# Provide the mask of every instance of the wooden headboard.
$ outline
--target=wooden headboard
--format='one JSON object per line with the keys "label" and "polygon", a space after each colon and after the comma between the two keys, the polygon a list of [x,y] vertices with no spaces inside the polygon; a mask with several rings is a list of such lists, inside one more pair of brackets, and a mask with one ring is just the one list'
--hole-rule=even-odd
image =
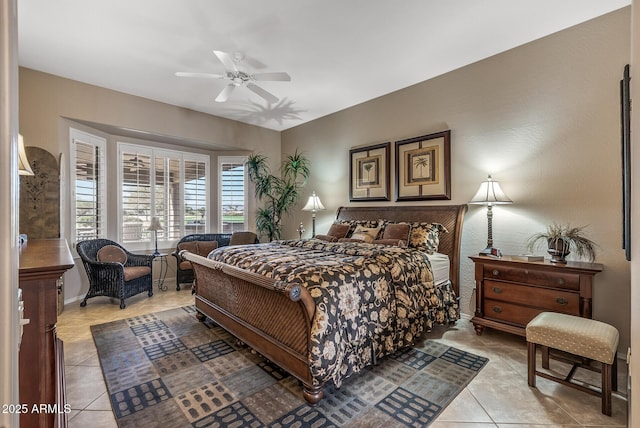
{"label": "wooden headboard", "polygon": [[436,222],[442,224],[449,232],[440,235],[439,252],[448,255],[450,259],[450,278],[455,292],[459,297],[460,259],[461,236],[464,215],[467,210],[467,205],[407,206],[394,205],[396,206],[384,206],[340,207],[337,211],[337,220],[373,220],[384,219],[395,222]]}

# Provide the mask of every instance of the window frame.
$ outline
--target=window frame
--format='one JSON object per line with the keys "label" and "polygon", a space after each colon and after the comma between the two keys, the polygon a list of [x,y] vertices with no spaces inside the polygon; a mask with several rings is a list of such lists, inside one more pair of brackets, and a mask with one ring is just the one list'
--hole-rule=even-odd
{"label": "window frame", "polygon": [[[123,153],[135,152],[147,155],[151,158],[150,167],[150,204],[149,219],[156,215],[156,158],[163,157],[165,166],[167,159],[178,159],[180,163],[179,170],[181,187],[180,194],[179,210],[181,219],[179,235],[184,236],[186,232],[185,221],[185,184],[184,180],[185,172],[185,162],[192,161],[204,163],[205,189],[204,193],[206,210],[205,215],[205,229],[203,233],[209,232],[211,214],[210,197],[211,190],[210,169],[210,159],[209,155],[155,147],[121,141],[117,141],[118,180],[117,195],[117,208],[118,216],[116,228],[119,242],[123,242],[124,209],[123,204],[123,168],[122,157]],[[155,245],[154,233],[143,234],[143,239],[136,241],[127,241],[126,245],[129,250],[147,250]],[[158,247],[171,248],[179,238],[168,238],[166,233],[160,231],[158,238]],[[166,228],[166,217],[162,217],[161,222],[162,226]]]}

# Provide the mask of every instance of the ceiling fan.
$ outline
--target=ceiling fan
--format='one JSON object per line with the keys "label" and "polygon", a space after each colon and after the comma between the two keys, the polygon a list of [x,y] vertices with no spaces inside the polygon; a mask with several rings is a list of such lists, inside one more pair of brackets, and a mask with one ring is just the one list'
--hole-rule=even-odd
{"label": "ceiling fan", "polygon": [[275,103],[279,101],[277,97],[254,83],[254,81],[290,81],[291,79],[288,73],[284,72],[270,72],[250,74],[238,68],[238,64],[242,58],[242,54],[237,54],[233,57],[229,54],[221,51],[213,50],[216,56],[225,67],[225,74],[218,74],[194,72],[176,72],[175,75],[179,77],[194,77],[199,78],[222,79],[228,80],[229,84],[219,93],[215,99],[216,102],[224,102],[228,100],[230,95],[236,87],[244,86],[270,103]]}

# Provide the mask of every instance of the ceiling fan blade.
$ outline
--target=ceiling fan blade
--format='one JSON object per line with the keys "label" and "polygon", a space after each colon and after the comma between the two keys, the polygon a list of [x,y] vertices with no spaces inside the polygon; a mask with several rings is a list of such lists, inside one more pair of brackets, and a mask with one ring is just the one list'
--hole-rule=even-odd
{"label": "ceiling fan blade", "polygon": [[247,88],[263,98],[268,102],[271,103],[277,103],[279,99],[269,92],[262,88],[252,83],[248,83],[246,86]]}
{"label": "ceiling fan blade", "polygon": [[221,91],[215,99],[216,102],[226,102],[236,86],[233,84],[229,84]]}
{"label": "ceiling fan blade", "polygon": [[228,54],[224,52],[220,51],[214,50],[214,53],[223,64],[225,68],[229,71],[233,71],[237,73],[238,69],[232,57]]}
{"label": "ceiling fan blade", "polygon": [[266,72],[264,73],[256,73],[251,76],[254,80],[259,81],[291,81],[291,78],[289,74],[285,72]]}
{"label": "ceiling fan blade", "polygon": [[174,74],[178,77],[191,77],[204,78],[221,79],[225,77],[225,76],[218,74],[207,73],[191,72],[177,72]]}

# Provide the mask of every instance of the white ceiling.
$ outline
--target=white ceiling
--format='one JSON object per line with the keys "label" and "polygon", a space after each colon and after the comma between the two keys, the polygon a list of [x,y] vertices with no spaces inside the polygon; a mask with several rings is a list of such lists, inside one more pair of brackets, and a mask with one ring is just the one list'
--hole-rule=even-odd
{"label": "white ceiling", "polygon": [[[276,130],[283,130],[409,86],[628,5],[631,0],[383,0],[248,0],[240,1],[206,0],[111,0],[102,2],[82,0],[18,0],[19,42],[19,62],[22,66],[79,81]],[[262,87],[280,98],[279,103],[269,104],[246,88],[236,89],[227,103],[215,103],[214,99],[227,83],[222,80],[175,77],[175,71],[224,73],[224,68],[213,53],[213,49],[245,55],[244,65],[248,72],[287,71],[292,82],[258,82]]]}

